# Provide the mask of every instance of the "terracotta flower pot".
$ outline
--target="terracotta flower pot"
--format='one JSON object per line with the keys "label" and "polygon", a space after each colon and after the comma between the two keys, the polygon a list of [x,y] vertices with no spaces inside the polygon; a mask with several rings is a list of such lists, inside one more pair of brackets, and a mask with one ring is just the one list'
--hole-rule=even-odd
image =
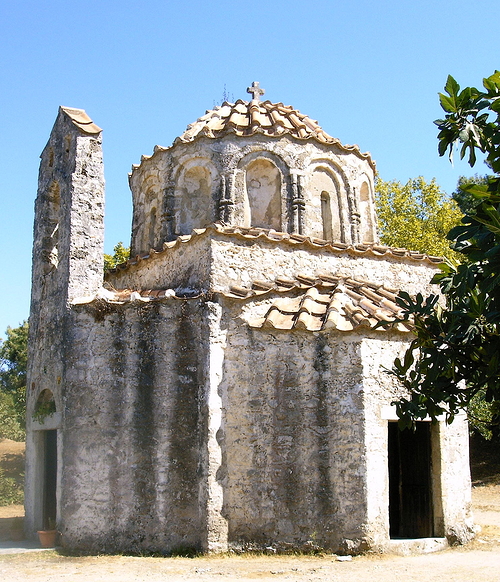
{"label": "terracotta flower pot", "polygon": [[41,546],[45,548],[50,548],[55,547],[58,531],[56,530],[42,530],[37,532],[38,534]]}

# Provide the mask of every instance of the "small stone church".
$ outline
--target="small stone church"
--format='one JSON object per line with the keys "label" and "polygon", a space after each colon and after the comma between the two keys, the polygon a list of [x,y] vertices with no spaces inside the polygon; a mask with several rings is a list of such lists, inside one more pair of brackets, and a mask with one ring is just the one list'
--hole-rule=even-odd
{"label": "small stone church", "polygon": [[168,147],[157,147],[130,172],[133,209],[130,261],[103,273],[104,180],[100,129],[82,109],[61,107],[41,160],[35,212],[27,406],[26,524],[29,535],[56,522],[63,546],[77,551],[171,553],[186,550],[217,552],[270,548],[274,551],[319,549],[337,552],[388,551],[405,542],[425,551],[470,539],[472,530],[467,422],[462,416],[450,424],[418,421],[416,431],[399,431],[393,401],[402,393],[386,370],[412,339],[408,328],[401,324],[376,326],[398,315],[397,291],[428,293],[439,259],[407,250],[379,245],[374,204],[375,165],[369,155],[330,136],[312,119],[292,107],[262,99],[263,90],[253,82],[248,101],[225,102],[204,114]]}

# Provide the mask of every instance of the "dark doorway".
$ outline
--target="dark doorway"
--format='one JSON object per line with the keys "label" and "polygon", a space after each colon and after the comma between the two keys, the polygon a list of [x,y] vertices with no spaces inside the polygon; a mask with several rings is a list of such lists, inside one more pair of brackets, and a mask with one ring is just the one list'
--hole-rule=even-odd
{"label": "dark doorway", "polygon": [[431,473],[431,422],[417,422],[415,431],[407,429],[400,431],[397,422],[389,422],[388,429],[389,492],[389,506],[390,538],[421,538],[434,536]]}
{"label": "dark doorway", "polygon": [[57,486],[57,430],[44,431],[44,477],[43,500],[43,527],[47,529],[52,529],[55,525],[57,510],[56,494]]}

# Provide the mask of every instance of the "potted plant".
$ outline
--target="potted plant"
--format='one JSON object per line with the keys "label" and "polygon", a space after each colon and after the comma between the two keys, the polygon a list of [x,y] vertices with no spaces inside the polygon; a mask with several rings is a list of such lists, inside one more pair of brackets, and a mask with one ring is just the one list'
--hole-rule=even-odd
{"label": "potted plant", "polygon": [[37,531],[41,546],[45,548],[50,548],[55,547],[58,533],[55,520],[49,517],[47,524],[48,523],[47,529]]}

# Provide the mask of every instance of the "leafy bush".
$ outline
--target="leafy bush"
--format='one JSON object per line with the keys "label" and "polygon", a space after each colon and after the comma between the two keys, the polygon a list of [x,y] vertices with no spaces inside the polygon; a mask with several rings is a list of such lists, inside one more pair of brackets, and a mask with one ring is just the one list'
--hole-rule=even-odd
{"label": "leafy bush", "polygon": [[23,441],[25,438],[25,430],[20,424],[16,413],[16,409],[13,395],[11,394],[0,391],[0,438],[5,438],[17,441]]}
{"label": "leafy bush", "polygon": [[0,466],[0,506],[6,506],[16,504],[22,504],[24,500],[23,486],[15,477],[7,477],[4,470]]}

